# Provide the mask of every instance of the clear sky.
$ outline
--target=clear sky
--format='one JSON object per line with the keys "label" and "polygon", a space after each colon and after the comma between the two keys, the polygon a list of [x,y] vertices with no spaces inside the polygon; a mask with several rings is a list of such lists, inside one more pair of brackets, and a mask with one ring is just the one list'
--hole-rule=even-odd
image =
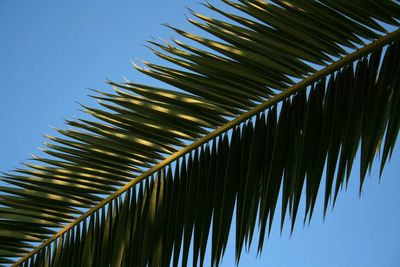
{"label": "clear sky", "polygon": [[[146,82],[150,81],[133,70],[129,60],[141,59],[158,60],[142,45],[151,37],[170,37],[172,33],[160,24],[166,22],[185,29],[190,28],[185,21],[185,5],[199,10],[199,4],[186,0],[107,1],[103,0],[67,1],[30,1],[0,0],[0,171],[9,171],[38,151],[37,147],[45,140],[42,134],[54,132],[48,126],[63,127],[63,120],[81,116],[77,102],[91,105],[95,102],[88,97],[88,88],[111,90],[104,82],[106,78],[121,82],[124,76],[133,81]],[[242,255],[241,266],[302,267],[322,266],[361,267],[400,267],[400,192],[399,165],[400,154],[397,149],[380,182],[375,170],[367,180],[360,198],[358,192],[358,171],[354,170],[349,189],[341,193],[334,211],[329,211],[324,223],[322,217],[322,206],[318,205],[310,227],[298,224],[292,237],[287,227],[280,237],[279,227],[275,227],[261,256],[257,258],[255,248]],[[233,242],[230,242],[222,266],[234,266]]]}

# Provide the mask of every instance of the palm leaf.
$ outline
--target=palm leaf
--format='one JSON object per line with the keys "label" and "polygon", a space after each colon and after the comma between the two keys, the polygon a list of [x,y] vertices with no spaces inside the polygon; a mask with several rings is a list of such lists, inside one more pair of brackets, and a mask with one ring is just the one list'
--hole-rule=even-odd
{"label": "palm leaf", "polygon": [[[400,126],[399,53],[399,8],[398,1],[311,1],[274,1],[270,3],[258,0],[233,2],[224,0],[225,4],[238,11],[229,13],[209,3],[205,6],[226,20],[219,20],[191,11],[193,18],[190,22],[216,38],[210,39],[169,26],[179,35],[196,43],[197,47],[175,39],[166,43],[148,42],[155,54],[178,66],[173,68],[145,62],[146,67],[135,66],[141,72],[174,87],[174,89],[157,88],[128,81],[122,84],[110,82],[115,93],[97,92],[94,96],[104,108],[83,107],[94,118],[66,122],[71,128],[59,131],[59,135],[50,137],[44,151],[49,157],[37,157],[24,168],[3,175],[2,180],[10,185],[0,188],[0,265],[20,257],[14,266],[165,266],[183,264],[204,265],[206,247],[211,239],[211,264],[217,266],[224,254],[233,217],[236,221],[236,258],[238,262],[243,248],[251,245],[256,225],[260,227],[258,249],[262,250],[265,235],[270,232],[281,186],[282,190],[282,227],[288,210],[292,231],[297,217],[300,199],[306,197],[305,220],[311,220],[323,173],[326,166],[325,211],[331,201],[335,202],[340,188],[348,182],[356,153],[361,150],[360,189],[378,150],[382,148],[381,170],[392,152]],[[395,30],[387,32],[388,25]],[[189,260],[191,243],[193,251]]]}

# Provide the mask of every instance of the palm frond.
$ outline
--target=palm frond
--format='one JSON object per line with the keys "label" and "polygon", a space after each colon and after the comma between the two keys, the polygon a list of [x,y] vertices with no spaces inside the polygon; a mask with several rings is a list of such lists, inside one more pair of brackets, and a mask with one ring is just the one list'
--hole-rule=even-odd
{"label": "palm frond", "polygon": [[[222,21],[192,11],[191,23],[217,38],[213,40],[169,26],[178,34],[199,44],[204,50],[176,40],[164,43],[150,42],[151,49],[160,57],[179,66],[175,68],[144,62],[146,68],[136,66],[139,71],[173,86],[174,90],[126,82],[122,84],[109,82],[115,90],[114,94],[99,92],[94,96],[105,109],[85,107],[85,111],[94,116],[93,120],[80,119],[66,122],[71,128],[49,138],[45,151],[50,157],[36,157],[37,163],[4,175],[2,180],[11,186],[0,188],[1,220],[0,263],[9,263],[11,258],[22,257],[15,266],[176,266],[180,260],[183,267],[189,261],[189,245],[193,242],[193,266],[203,266],[207,244],[211,238],[211,265],[218,265],[225,250],[232,218],[236,215],[236,255],[238,262],[243,248],[252,244],[255,226],[259,223],[260,233],[258,248],[262,250],[265,235],[270,232],[281,185],[283,189],[281,226],[288,209],[293,230],[304,187],[306,203],[304,220],[311,219],[324,168],[326,165],[325,211],[331,199],[335,200],[342,185],[348,182],[357,150],[361,150],[361,187],[378,149],[383,148],[381,170],[392,152],[400,126],[399,101],[399,21],[400,7],[396,1],[308,1],[274,1],[270,3],[259,0],[222,1],[239,12],[229,13],[209,3],[205,6],[227,19]],[[385,30],[388,23],[396,28],[391,34]],[[44,242],[32,251],[32,242]]]}

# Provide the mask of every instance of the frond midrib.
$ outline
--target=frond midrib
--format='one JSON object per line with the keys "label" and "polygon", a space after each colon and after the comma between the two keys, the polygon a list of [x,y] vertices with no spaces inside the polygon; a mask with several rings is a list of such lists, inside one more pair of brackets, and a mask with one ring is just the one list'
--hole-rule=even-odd
{"label": "frond midrib", "polygon": [[59,231],[40,245],[13,264],[12,266],[16,266],[23,262],[43,248],[50,244],[59,237],[74,227],[82,221],[128,190],[129,189],[152,175],[166,166],[213,139],[228,131],[238,125],[265,110],[277,104],[298,92],[307,88],[307,86],[318,80],[331,74],[343,67],[369,54],[373,51],[382,47],[399,38],[400,38],[400,29],[387,34],[374,41],[369,44],[338,60],[297,83],[287,89],[239,116],[197,140],[165,159],[135,178],[113,193]]}

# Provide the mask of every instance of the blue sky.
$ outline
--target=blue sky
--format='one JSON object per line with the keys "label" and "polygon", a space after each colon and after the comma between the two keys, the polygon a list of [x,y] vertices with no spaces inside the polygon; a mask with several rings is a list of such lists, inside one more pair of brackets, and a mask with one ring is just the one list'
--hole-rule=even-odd
{"label": "blue sky", "polygon": [[[133,81],[154,83],[133,70],[130,61],[137,58],[153,61],[157,60],[143,45],[149,37],[168,38],[173,34],[160,24],[166,22],[182,28],[190,29],[185,20],[185,5],[200,10],[199,5],[190,1],[179,0],[159,1],[154,0],[138,1],[54,1],[23,1],[1,0],[0,5],[0,154],[0,171],[9,171],[37,152],[44,139],[43,134],[53,132],[50,127],[64,127],[62,120],[81,116],[77,102],[91,105],[95,103],[86,95],[90,93],[87,88],[110,90],[104,82],[106,78],[121,82],[124,76]],[[349,189],[339,195],[338,203],[333,211],[329,211],[324,223],[322,217],[322,206],[318,205],[310,227],[298,224],[292,237],[287,227],[280,236],[279,227],[275,227],[261,256],[257,258],[255,248],[242,255],[241,266],[305,267],[320,266],[400,267],[400,227],[399,191],[400,155],[397,149],[380,182],[376,169],[366,181],[360,198],[358,192],[358,170],[354,170]],[[234,261],[232,241],[227,250],[222,266],[233,266]]]}

